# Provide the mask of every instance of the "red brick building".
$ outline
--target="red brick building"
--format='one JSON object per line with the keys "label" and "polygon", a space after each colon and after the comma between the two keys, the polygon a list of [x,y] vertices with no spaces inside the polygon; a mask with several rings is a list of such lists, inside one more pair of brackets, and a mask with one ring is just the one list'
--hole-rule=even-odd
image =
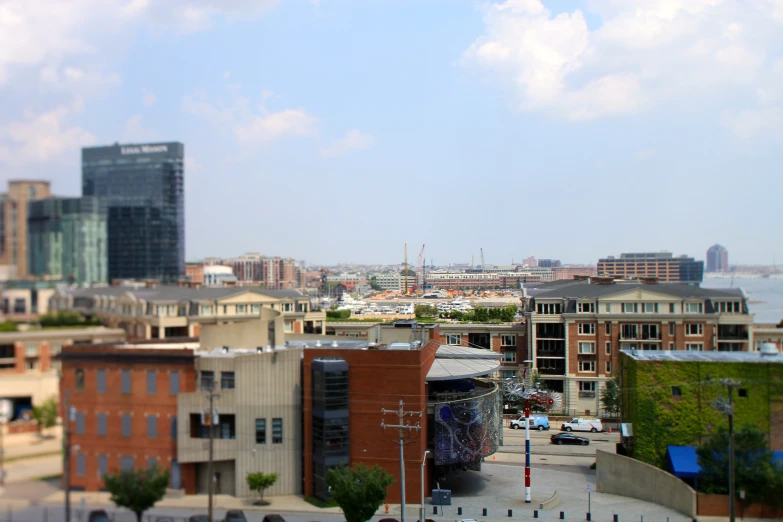
{"label": "red brick building", "polygon": [[[480,469],[480,460],[496,450],[502,420],[497,386],[487,381],[473,380],[472,377],[485,376],[497,371],[499,355],[487,350],[442,345],[436,338],[421,346],[416,343],[397,349],[309,348],[304,351],[303,387],[304,421],[304,495],[326,496],[325,476],[328,468],[342,464],[381,465],[393,476],[394,481],[387,491],[387,503],[400,503],[400,479],[399,432],[396,428],[382,429],[381,423],[400,424],[399,416],[391,413],[382,414],[381,409],[396,411],[404,400],[404,410],[422,413],[404,417],[402,424],[419,425],[421,431],[407,431],[404,452],[407,503],[421,503],[421,466],[425,450],[432,450],[425,467],[425,495],[428,495],[434,474],[444,475],[456,469]],[[452,451],[444,451],[442,447],[456,447],[460,440],[444,440],[453,434],[444,432],[442,419],[451,418],[451,411],[469,404],[473,409],[482,400],[490,400],[490,407],[484,405],[482,427],[483,439],[469,458],[453,461]],[[454,391],[460,385],[468,384],[469,389]]]}
{"label": "red brick building", "polygon": [[145,468],[154,463],[171,471],[171,488],[195,492],[195,478],[180,468],[176,460],[177,395],[181,392],[189,392],[195,389],[194,355],[192,349],[122,348],[104,345],[100,346],[65,346],[59,357],[62,364],[62,375],[60,383],[61,405],[69,397],[72,410],[70,423],[71,433],[72,462],[70,478],[72,487],[92,491],[103,488],[102,475],[125,468]]}

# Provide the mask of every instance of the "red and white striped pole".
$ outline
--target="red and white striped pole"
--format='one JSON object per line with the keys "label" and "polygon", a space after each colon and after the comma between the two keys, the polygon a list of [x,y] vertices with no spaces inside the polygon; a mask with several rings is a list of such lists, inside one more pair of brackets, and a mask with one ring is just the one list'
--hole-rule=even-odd
{"label": "red and white striped pole", "polygon": [[526,399],[525,404],[525,480],[525,503],[531,503],[531,486],[530,463],[530,428],[529,424],[530,416],[530,403],[529,399]]}

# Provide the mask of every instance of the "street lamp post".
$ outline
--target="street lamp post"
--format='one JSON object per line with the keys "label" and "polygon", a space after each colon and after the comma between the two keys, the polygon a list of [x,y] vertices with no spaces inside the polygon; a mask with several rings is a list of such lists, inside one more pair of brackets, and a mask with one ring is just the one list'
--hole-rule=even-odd
{"label": "street lamp post", "polygon": [[426,458],[430,451],[431,450],[425,450],[422,461],[421,468],[421,498],[420,517],[419,522],[424,522],[426,517],[424,504],[425,494],[425,476],[424,471],[426,462]]}

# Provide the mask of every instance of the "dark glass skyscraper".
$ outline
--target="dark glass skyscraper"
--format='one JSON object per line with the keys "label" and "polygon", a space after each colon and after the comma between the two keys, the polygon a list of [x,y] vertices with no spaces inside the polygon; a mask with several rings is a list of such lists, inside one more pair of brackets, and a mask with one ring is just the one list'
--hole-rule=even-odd
{"label": "dark glass skyscraper", "polygon": [[149,278],[172,282],[185,275],[184,231],[184,145],[178,142],[149,144],[119,145],[82,148],[82,174],[83,196],[98,196],[107,215],[108,235],[108,279],[140,279]]}

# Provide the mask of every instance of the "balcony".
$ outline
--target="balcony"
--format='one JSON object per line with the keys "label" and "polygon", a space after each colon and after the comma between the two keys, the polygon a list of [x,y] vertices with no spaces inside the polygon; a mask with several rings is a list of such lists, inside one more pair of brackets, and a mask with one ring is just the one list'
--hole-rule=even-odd
{"label": "balcony", "polygon": [[743,325],[718,325],[718,339],[721,341],[748,341],[748,333],[747,328]]}
{"label": "balcony", "polygon": [[560,365],[553,364],[549,364],[539,361],[539,365],[537,368],[538,373],[541,375],[556,375],[561,376],[565,375],[565,371],[564,364]]}

